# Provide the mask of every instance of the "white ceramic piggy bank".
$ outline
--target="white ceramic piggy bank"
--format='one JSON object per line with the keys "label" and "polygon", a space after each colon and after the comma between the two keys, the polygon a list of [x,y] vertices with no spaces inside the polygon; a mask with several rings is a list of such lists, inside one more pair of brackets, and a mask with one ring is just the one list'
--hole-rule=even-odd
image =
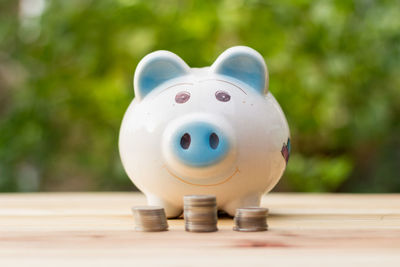
{"label": "white ceramic piggy bank", "polygon": [[246,47],[233,47],[221,54],[210,68],[190,68],[183,60],[173,53],[165,51],[156,51],[143,58],[137,67],[134,78],[135,97],[125,113],[120,131],[119,148],[124,168],[132,181],[146,196],[149,205],[163,206],[168,217],[177,217],[183,212],[183,195],[196,194],[212,194],[216,196],[218,208],[233,216],[237,207],[258,206],[262,195],[273,188],[284,172],[290,151],[289,129],[284,115],[279,105],[268,89],[268,74],[266,65],[261,55],[253,49]]}

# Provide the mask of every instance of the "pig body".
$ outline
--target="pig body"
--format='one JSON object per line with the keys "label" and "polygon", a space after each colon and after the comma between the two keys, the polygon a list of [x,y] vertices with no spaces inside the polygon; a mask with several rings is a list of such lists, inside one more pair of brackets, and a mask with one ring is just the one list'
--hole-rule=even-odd
{"label": "pig body", "polygon": [[135,97],[125,114],[120,130],[119,145],[120,153],[124,168],[132,181],[147,196],[148,204],[163,206],[168,217],[177,217],[183,212],[183,195],[198,194],[211,194],[216,196],[218,208],[233,216],[237,207],[258,206],[262,195],[274,187],[284,172],[290,152],[289,129],[284,115],[279,105],[268,89],[268,72],[262,56],[249,47],[233,47],[221,54],[211,67],[197,69],[188,67],[184,61],[171,52],[159,51],[147,55],[139,64],[136,70],[134,79]]}

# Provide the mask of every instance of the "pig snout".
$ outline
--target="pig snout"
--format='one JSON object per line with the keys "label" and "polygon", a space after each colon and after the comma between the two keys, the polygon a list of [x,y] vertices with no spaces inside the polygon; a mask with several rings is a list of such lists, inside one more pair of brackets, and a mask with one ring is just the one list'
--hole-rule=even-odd
{"label": "pig snout", "polygon": [[177,128],[172,135],[171,142],[172,142],[171,151],[181,163],[194,167],[202,167],[211,166],[221,161],[228,153],[231,147],[229,139],[222,129],[209,122],[199,121],[186,123]]}

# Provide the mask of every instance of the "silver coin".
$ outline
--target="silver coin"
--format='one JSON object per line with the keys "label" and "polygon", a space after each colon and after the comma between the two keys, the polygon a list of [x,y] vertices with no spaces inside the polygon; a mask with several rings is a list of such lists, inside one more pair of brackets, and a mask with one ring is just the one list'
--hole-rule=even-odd
{"label": "silver coin", "polygon": [[185,230],[192,232],[213,232],[218,230],[217,225],[217,208],[216,197],[212,195],[188,195],[183,197],[184,205],[184,210]]}
{"label": "silver coin", "polygon": [[233,230],[238,231],[250,232],[253,231],[267,231],[268,227],[267,222],[268,210],[267,208],[255,207],[246,207],[237,209],[234,219],[234,225]]}
{"label": "silver coin", "polygon": [[136,231],[154,232],[155,231],[164,231],[168,230],[168,225],[164,209],[158,206],[136,206],[132,208],[132,212],[134,217],[135,227],[134,225]]}

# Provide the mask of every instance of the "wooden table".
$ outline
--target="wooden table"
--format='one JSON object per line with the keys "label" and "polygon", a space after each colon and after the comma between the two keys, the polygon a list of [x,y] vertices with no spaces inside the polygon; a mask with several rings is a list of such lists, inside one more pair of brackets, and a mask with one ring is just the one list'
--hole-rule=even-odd
{"label": "wooden table", "polygon": [[133,218],[130,211],[131,206],[145,203],[144,197],[137,193],[41,193],[39,194],[0,194],[0,266],[50,266],[55,267],[70,266],[167,266],[297,266],[400,266],[400,195],[286,194],[271,193],[263,198],[263,206],[270,208],[269,226],[270,230],[266,232],[246,233],[232,231],[233,219],[225,218],[219,220],[219,231],[215,233],[189,233],[184,231],[182,219],[169,220],[170,231],[155,233],[133,232]]}

